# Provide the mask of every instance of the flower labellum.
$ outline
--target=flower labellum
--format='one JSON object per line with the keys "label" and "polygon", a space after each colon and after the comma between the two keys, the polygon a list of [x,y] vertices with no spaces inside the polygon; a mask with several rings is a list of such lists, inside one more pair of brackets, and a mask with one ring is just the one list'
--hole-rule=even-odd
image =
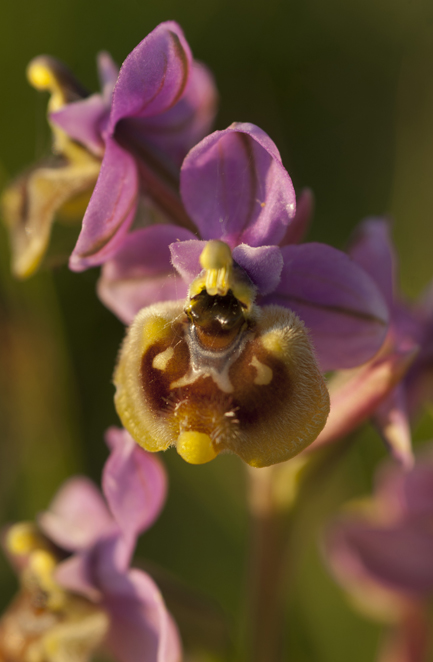
{"label": "flower labellum", "polygon": [[115,400],[118,413],[124,425],[139,444],[149,451],[163,451],[173,444],[186,461],[196,464],[208,462],[224,450],[234,452],[252,466],[263,467],[287,460],[312,443],[324,426],[329,412],[328,393],[303,324],[292,311],[276,305],[261,308],[254,304],[256,289],[246,273],[233,260],[229,246],[220,240],[210,240],[199,257],[203,270],[191,284],[186,304],[177,301],[160,303],[141,310],[131,326],[122,348],[114,379],[117,390]]}

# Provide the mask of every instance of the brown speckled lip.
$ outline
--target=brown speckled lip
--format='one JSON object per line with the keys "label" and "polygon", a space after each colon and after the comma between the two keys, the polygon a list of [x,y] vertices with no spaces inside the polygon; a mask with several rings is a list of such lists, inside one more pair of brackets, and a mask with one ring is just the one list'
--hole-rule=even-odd
{"label": "brown speckled lip", "polygon": [[[233,389],[232,393],[223,392],[210,374],[198,374],[195,380],[188,384],[173,388],[172,384],[189,373],[191,359],[186,336],[188,329],[186,323],[178,323],[173,327],[172,334],[167,338],[153,344],[143,355],[141,367],[141,382],[143,390],[143,396],[154,415],[165,419],[176,436],[184,431],[191,430],[208,434],[221,448],[228,447],[243,433],[249,434],[258,424],[263,425],[278,414],[279,409],[287,404],[291,389],[291,380],[284,362],[266,352],[258,338],[253,338],[244,345],[240,354],[229,368],[228,373]],[[266,385],[253,384],[258,372],[251,362],[254,357],[272,370],[272,381]],[[174,352],[164,371],[153,367],[154,358],[169,347],[173,348]],[[215,350],[215,357],[220,353]]]}

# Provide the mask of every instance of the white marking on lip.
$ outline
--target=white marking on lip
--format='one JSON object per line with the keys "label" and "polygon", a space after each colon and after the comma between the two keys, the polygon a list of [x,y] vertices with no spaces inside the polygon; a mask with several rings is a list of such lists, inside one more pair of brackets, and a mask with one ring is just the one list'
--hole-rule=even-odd
{"label": "white marking on lip", "polygon": [[168,363],[174,355],[174,350],[172,346],[169,346],[166,350],[160,353],[155,356],[152,362],[152,367],[162,371],[166,370]]}
{"label": "white marking on lip", "polygon": [[256,356],[254,356],[249,364],[256,368],[257,374],[255,378],[253,383],[257,385],[267,385],[271,382],[273,377],[273,373],[272,369],[268,366],[262,363],[258,360]]}

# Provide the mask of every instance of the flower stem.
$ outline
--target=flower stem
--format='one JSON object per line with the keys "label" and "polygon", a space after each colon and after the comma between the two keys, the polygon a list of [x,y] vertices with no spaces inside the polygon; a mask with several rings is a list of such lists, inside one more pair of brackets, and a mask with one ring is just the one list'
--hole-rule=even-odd
{"label": "flower stem", "polygon": [[285,596],[284,591],[285,585],[287,545],[289,529],[288,514],[292,499],[283,498],[279,489],[281,470],[287,467],[279,466],[260,469],[249,468],[250,487],[249,492],[249,501],[251,516],[251,526],[248,611],[247,642],[248,653],[247,658],[249,662],[279,662],[282,658],[282,634]]}

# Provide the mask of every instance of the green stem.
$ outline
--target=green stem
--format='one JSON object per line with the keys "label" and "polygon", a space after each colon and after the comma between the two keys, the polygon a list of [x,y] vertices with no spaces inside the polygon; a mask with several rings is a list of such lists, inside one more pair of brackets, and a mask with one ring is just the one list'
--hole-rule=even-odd
{"label": "green stem", "polygon": [[248,662],[279,662],[282,658],[282,635],[285,597],[284,592],[285,584],[288,531],[288,511],[291,503],[281,501],[277,488],[280,466],[261,469],[249,469],[250,486],[249,497],[251,520],[248,617],[247,634]]}

